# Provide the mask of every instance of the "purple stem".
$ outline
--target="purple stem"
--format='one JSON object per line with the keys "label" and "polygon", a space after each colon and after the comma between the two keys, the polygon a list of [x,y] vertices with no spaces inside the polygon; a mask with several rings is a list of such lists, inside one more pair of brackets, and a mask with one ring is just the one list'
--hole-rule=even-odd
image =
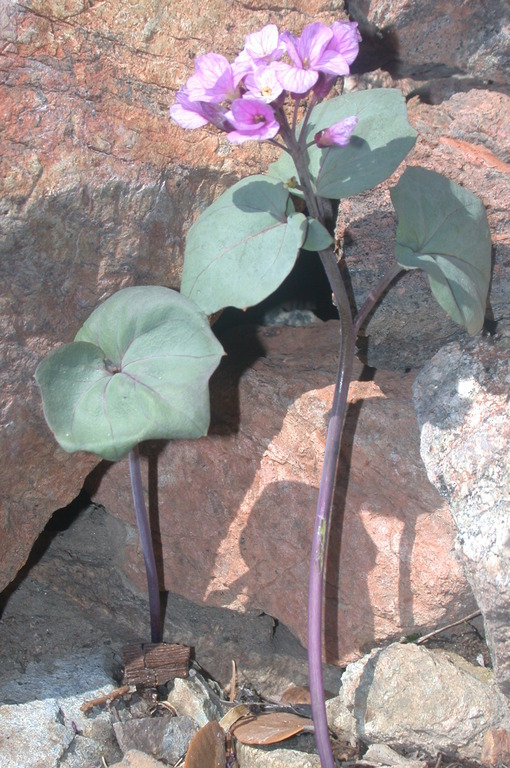
{"label": "purple stem", "polygon": [[[324,692],[322,666],[322,613],[327,543],[328,539],[341,439],[346,416],[348,391],[352,374],[355,351],[355,341],[361,326],[375,305],[401,269],[398,265],[393,266],[368,296],[355,320],[353,322],[349,299],[334,251],[330,248],[319,253],[323,267],[328,278],[340,319],[340,341],[339,362],[331,415],[329,420],[313,535],[309,579],[308,612],[308,656],[311,703],[317,746],[322,768],[334,768],[335,763],[330,742]],[[305,132],[302,128],[298,140],[287,121],[284,111],[280,109],[281,134],[294,161],[309,214],[324,224],[325,220],[325,202],[314,193],[307,165],[305,138]],[[310,108],[305,118],[305,124],[311,112]]]}
{"label": "purple stem", "polygon": [[140,462],[138,446],[135,446],[129,453],[129,464],[132,492],[138,529],[144,558],[147,577],[151,628],[151,639],[153,643],[160,643],[162,639],[161,616],[159,585],[151,533],[145,504],[140,467]]}
{"label": "purple stem", "polygon": [[308,610],[308,651],[309,677],[312,711],[318,750],[322,768],[334,768],[334,761],[330,742],[325,703],[322,667],[322,613],[326,554],[341,438],[346,415],[349,384],[351,379],[355,348],[352,320],[348,314],[343,323],[341,314],[341,332],[339,360],[332,410],[329,420],[312,543],[309,579]]}
{"label": "purple stem", "polygon": [[[322,669],[322,613],[326,551],[331,515],[341,437],[346,414],[348,389],[351,377],[355,351],[355,338],[353,321],[348,296],[334,251],[330,248],[319,254],[338,308],[341,327],[339,361],[332,411],[329,421],[313,536],[309,578],[308,611],[308,652],[309,678],[312,712],[317,746],[322,768],[334,768],[334,759],[330,742],[326,711]],[[325,213],[323,201],[314,194],[306,161],[306,149],[303,130],[298,141],[283,115],[281,133],[292,155],[310,215],[324,223]]]}

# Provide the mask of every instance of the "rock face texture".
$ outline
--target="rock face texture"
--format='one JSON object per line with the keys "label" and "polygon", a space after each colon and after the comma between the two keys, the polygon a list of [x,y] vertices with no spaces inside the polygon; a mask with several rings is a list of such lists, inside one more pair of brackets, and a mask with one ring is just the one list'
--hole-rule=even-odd
{"label": "rock face texture", "polygon": [[243,46],[245,35],[271,21],[296,30],[315,18],[330,23],[342,12],[319,0],[302,1],[270,11],[265,3],[252,3],[252,10],[221,0],[204,0],[198,13],[178,3],[118,0],[112,3],[51,0],[29,0],[24,4],[6,0],[0,3],[0,259],[1,298],[0,345],[3,364],[0,396],[2,453],[0,527],[0,591],[9,583],[26,559],[32,545],[54,510],[73,501],[96,458],[63,455],[45,425],[33,374],[39,360],[58,344],[70,341],[96,304],[120,288],[135,284],[179,285],[185,234],[196,215],[242,175],[258,172],[276,155],[256,144],[236,151],[212,131],[190,134],[171,122],[167,113],[178,88],[190,74],[193,58],[214,48],[232,58]]}
{"label": "rock face texture", "polygon": [[[250,338],[247,328],[234,332],[224,341],[228,354],[212,382],[213,422],[207,439],[148,447],[148,465],[144,470],[153,526],[157,533],[162,587],[197,601],[239,609],[261,610],[281,621],[305,643],[307,584],[312,531],[335,372],[338,322],[332,321],[304,328],[263,329]],[[373,381],[354,381],[351,387],[351,404],[340,471],[328,563],[325,613],[327,661],[346,663],[379,640],[400,637],[469,613],[474,603],[452,549],[454,534],[450,513],[428,481],[418,453],[418,431],[411,398],[413,376],[380,371]],[[134,525],[126,461],[107,466],[101,465],[86,482],[95,499]],[[126,558],[126,574],[143,588],[146,575],[136,538]],[[340,541],[340,523],[343,516],[343,533]]]}
{"label": "rock face texture", "polygon": [[[343,15],[343,4],[312,0],[272,5],[256,0],[249,7],[220,0],[203,0],[198,9],[165,0],[98,2],[79,0],[5,0],[0,5],[0,274],[2,285],[0,332],[2,360],[1,429],[0,590],[12,580],[53,511],[73,500],[97,460],[87,456],[66,456],[56,447],[45,423],[32,375],[39,360],[59,343],[70,341],[96,304],[119,288],[134,284],[179,285],[185,234],[198,213],[239,177],[262,170],[275,158],[274,148],[248,144],[235,149],[213,131],[185,132],[169,121],[168,109],[178,88],[191,73],[193,58],[214,48],[231,58],[242,46],[246,34],[272,21],[297,33],[309,20],[331,22]],[[265,362],[235,358],[219,374],[213,395],[216,417],[210,441],[148,448],[152,509],[159,509],[161,548],[165,561],[162,585],[212,603],[241,607],[258,604],[304,634],[304,596],[309,538],[334,372],[335,331],[315,359],[317,339],[303,330],[299,364],[290,380],[284,366],[288,337],[277,336]],[[407,275],[364,328],[363,354],[370,364],[398,371],[352,387],[354,422],[362,399],[346,502],[340,484],[338,514],[345,508],[344,542],[333,541],[328,577],[328,658],[349,659],[375,640],[429,625],[472,608],[471,595],[452,553],[453,529],[448,510],[425,479],[419,461],[410,401],[410,378],[398,372],[420,365],[460,332],[436,307],[419,275]],[[409,162],[440,170],[482,197],[487,207],[495,248],[490,310],[496,321],[508,321],[510,162],[508,151],[509,99],[504,66],[509,37],[498,0],[459,4],[359,2],[348,4],[367,38],[358,72],[345,87],[398,86],[408,95],[410,119],[421,135]],[[359,302],[390,260],[396,223],[388,196],[388,184],[342,204],[339,226],[355,299]],[[131,507],[121,466],[110,469],[98,487],[103,468],[88,484],[103,501],[128,519]],[[140,556],[134,545],[126,569],[135,581],[142,581]],[[343,573],[358,573],[352,584],[342,584]],[[360,434],[368,436],[362,451]]]}
{"label": "rock face texture", "polygon": [[[473,82],[491,81],[497,85],[507,85],[510,56],[510,23],[507,10],[499,3],[468,0],[460,5],[453,0],[444,0],[439,6],[431,0],[417,3],[406,0],[349,0],[349,14],[358,22],[365,37],[375,37],[379,39],[378,54],[378,65],[399,77],[408,77],[423,81],[452,77],[467,79],[471,87]],[[426,17],[430,23],[425,24]]]}
{"label": "rock face texture", "polygon": [[508,609],[510,594],[510,412],[508,397],[510,385],[510,333],[506,333],[494,338],[451,344],[443,348],[420,372],[414,386],[414,400],[421,428],[421,453],[429,478],[448,501],[458,529],[457,545],[462,557],[467,575],[484,616],[488,640],[495,666],[496,678],[505,694],[510,697],[510,629],[508,625]]}
{"label": "rock face texture", "polygon": [[367,744],[384,743],[409,753],[421,752],[434,756],[439,754],[480,759],[487,729],[508,724],[509,712],[507,701],[494,683],[492,671],[471,664],[456,654],[412,644],[394,644],[382,649],[376,649],[359,661],[348,666],[342,677],[342,684],[339,696],[327,702],[328,720],[333,729],[348,739],[361,740]]}

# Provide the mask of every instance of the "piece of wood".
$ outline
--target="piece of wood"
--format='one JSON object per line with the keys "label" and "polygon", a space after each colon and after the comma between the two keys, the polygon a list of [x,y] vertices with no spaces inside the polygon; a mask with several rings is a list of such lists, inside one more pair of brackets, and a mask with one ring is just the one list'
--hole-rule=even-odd
{"label": "piece of wood", "polygon": [[95,707],[104,704],[109,704],[113,700],[122,696],[130,691],[130,685],[123,685],[123,686],[113,690],[108,693],[94,699],[86,701],[81,705],[80,709],[82,712],[86,712]]}
{"label": "piece of wood", "polygon": [[145,687],[153,687],[164,684],[177,677],[184,677],[188,676],[191,652],[190,647],[179,644],[160,643],[154,644],[126,645],[123,650],[124,672],[123,683],[129,685],[135,685]]}

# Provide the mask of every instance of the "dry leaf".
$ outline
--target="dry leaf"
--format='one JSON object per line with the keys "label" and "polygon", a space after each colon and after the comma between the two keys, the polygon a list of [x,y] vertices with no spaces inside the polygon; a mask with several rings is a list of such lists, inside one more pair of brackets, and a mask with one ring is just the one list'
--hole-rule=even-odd
{"label": "dry leaf", "polygon": [[187,752],[184,764],[184,768],[225,768],[226,761],[225,740],[225,733],[217,721],[211,721],[197,732],[191,741]]}
{"label": "dry leaf", "polygon": [[260,714],[247,722],[242,722],[231,729],[234,737],[244,744],[253,745],[266,745],[280,742],[300,733],[305,730],[313,730],[313,721],[290,713],[277,712]]}
{"label": "dry leaf", "polygon": [[244,717],[250,713],[250,707],[244,704],[239,704],[231,709],[223,716],[219,722],[220,725],[225,732],[229,731],[235,722],[236,722],[242,717]]}

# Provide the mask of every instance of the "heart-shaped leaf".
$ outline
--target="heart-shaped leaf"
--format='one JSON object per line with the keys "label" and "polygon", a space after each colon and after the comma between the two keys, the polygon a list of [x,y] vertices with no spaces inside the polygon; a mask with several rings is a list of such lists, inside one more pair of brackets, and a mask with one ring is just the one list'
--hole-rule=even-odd
{"label": "heart-shaped leaf", "polygon": [[192,301],[167,288],[147,286],[124,289],[113,295],[93,312],[71,343],[57,349],[42,361],[35,372],[42,393],[45,417],[61,447],[68,452],[80,450],[89,451],[110,460],[118,460],[142,440],[151,439],[194,438],[206,434],[209,423],[208,381],[224,351],[211,331],[206,317]]}
{"label": "heart-shaped leaf", "polygon": [[[333,146],[321,149],[313,143],[308,149],[308,167],[317,195],[332,199],[346,198],[372,188],[390,176],[414,145],[417,133],[408,122],[405,101],[402,93],[395,89],[375,89],[349,93],[323,102],[313,109],[305,131],[307,143],[311,141],[316,133],[350,116],[358,116],[358,121],[347,147]],[[280,159],[270,166],[269,174],[292,187],[297,177],[297,172],[289,153],[283,153]]]}
{"label": "heart-shaped leaf", "polygon": [[280,181],[262,176],[252,176],[240,181],[218,198],[195,222],[188,233],[180,293],[187,295],[209,315],[227,306],[243,308],[257,304],[273,292],[290,272],[306,235],[307,226],[305,214],[296,212],[289,198],[289,192]]}
{"label": "heart-shaped leaf", "polygon": [[486,211],[481,201],[469,191],[457,185],[442,175],[420,167],[408,167],[397,184],[390,192],[393,204],[398,215],[397,242],[395,253],[398,263],[406,269],[421,268],[427,273],[432,292],[440,305],[455,322],[464,326],[470,334],[477,334],[483,327],[491,269],[491,240]]}

